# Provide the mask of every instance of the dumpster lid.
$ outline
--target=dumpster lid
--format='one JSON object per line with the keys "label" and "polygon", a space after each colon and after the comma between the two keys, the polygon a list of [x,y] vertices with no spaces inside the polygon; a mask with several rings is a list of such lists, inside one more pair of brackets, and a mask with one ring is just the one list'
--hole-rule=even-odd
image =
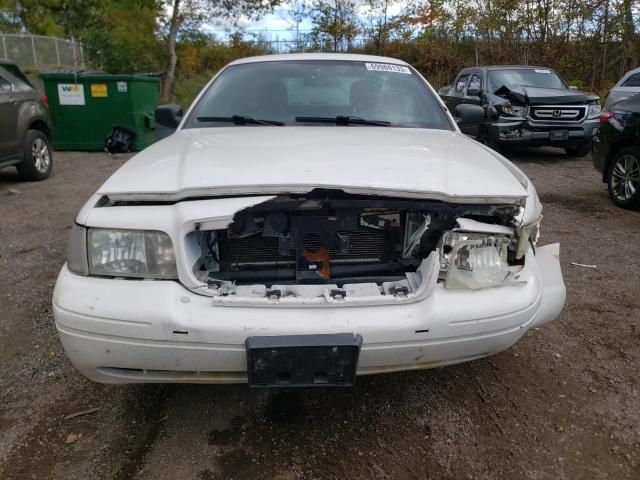
{"label": "dumpster lid", "polygon": [[99,70],[77,69],[59,69],[45,72],[39,75],[41,79],[67,79],[72,78],[76,81],[84,79],[91,80],[116,81],[136,81],[159,82],[159,73],[143,73],[121,74],[110,74]]}
{"label": "dumpster lid", "polygon": [[88,74],[100,74],[105,73],[98,70],[76,69],[57,69],[55,70],[49,70],[40,74],[40,78],[50,78],[62,76],[78,76]]}

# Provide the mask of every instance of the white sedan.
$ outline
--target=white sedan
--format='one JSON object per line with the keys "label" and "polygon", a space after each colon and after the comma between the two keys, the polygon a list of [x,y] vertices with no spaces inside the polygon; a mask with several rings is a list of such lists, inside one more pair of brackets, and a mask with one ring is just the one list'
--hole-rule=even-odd
{"label": "white sedan", "polygon": [[564,306],[565,288],[559,266],[559,245],[537,246],[542,209],[533,184],[517,167],[492,150],[464,136],[458,127],[481,122],[482,110],[476,106],[461,106],[451,115],[427,81],[408,64],[392,58],[333,54],[301,54],[248,58],[231,63],[210,81],[184,116],[178,106],[161,106],[155,114],[158,122],[177,131],[132,158],[99,188],[77,215],[71,236],[68,258],[59,275],[53,297],[54,316],[61,341],[71,362],[91,380],[108,383],[156,382],[249,383],[252,387],[352,386],[357,375],[436,367],[482,358],[509,348],[528,331],[555,318]]}

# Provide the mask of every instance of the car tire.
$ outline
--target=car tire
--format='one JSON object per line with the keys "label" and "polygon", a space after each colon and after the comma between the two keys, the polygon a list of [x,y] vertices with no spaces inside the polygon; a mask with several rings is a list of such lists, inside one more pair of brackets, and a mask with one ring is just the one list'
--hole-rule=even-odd
{"label": "car tire", "polygon": [[607,182],[609,195],[615,205],[619,207],[627,209],[640,210],[640,146],[633,146],[624,148],[617,152],[607,171]]}
{"label": "car tire", "polygon": [[53,162],[52,150],[48,138],[42,131],[29,129],[25,140],[23,161],[16,166],[18,172],[23,179],[31,181],[36,181],[43,180],[49,177],[52,170]]}
{"label": "car tire", "polygon": [[583,157],[590,153],[591,149],[591,143],[584,143],[586,144],[573,145],[569,147],[565,147],[565,151],[568,156],[573,157]]}

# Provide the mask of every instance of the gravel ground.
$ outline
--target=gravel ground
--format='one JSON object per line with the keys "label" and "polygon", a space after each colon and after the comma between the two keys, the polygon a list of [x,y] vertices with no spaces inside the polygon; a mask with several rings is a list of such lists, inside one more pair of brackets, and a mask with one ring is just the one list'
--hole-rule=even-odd
{"label": "gravel ground", "polygon": [[[80,376],[66,359],[55,332],[50,303],[55,277],[64,260],[70,224],[85,199],[127,158],[101,154],[57,153],[54,176],[42,183],[21,183],[11,168],[0,172],[0,478],[92,479],[211,479],[386,478],[532,478],[640,478],[640,391],[638,374],[640,303],[640,213],[615,209],[588,158],[571,159],[553,149],[512,154],[514,160],[535,182],[545,209],[542,243],[560,242],[562,265],[568,290],[567,305],[558,320],[528,333],[514,348],[490,358],[441,369],[360,378],[356,387],[349,390],[251,391],[245,386],[141,385],[109,386],[92,383]],[[68,420],[66,415],[92,408],[100,410]],[[569,262],[598,265],[595,269],[576,266]]]}

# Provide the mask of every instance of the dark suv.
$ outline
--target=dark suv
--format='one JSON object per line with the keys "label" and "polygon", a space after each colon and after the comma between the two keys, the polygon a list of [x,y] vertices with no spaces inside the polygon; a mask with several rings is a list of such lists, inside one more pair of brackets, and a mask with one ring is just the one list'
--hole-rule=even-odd
{"label": "dark suv", "polygon": [[41,95],[14,62],[0,59],[0,167],[15,166],[22,177],[27,180],[43,180],[51,174],[53,159],[50,143],[51,123],[47,110],[46,98]]}
{"label": "dark suv", "polygon": [[640,94],[639,94],[613,104],[600,115],[601,126],[598,137],[594,138],[592,159],[595,167],[602,175],[602,181],[607,183],[610,197],[617,206],[629,209],[640,209]]}
{"label": "dark suv", "polygon": [[482,106],[485,111],[485,120],[481,126],[462,130],[468,134],[473,135],[496,150],[506,145],[553,146],[564,148],[569,156],[583,156],[589,153],[592,139],[598,128],[600,108],[599,97],[593,94],[579,91],[570,86],[552,69],[545,67],[519,66],[487,66],[462,69],[453,85],[444,87],[438,92],[452,112],[459,104],[473,104]]}

